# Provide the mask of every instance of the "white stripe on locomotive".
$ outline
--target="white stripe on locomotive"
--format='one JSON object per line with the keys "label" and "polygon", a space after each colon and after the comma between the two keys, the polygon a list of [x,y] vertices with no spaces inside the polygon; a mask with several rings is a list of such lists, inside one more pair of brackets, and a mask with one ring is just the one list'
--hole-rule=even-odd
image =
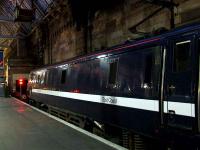
{"label": "white stripe on locomotive", "polygon": [[[139,109],[153,111],[159,112],[159,100],[155,100],[143,99],[135,98],[117,97],[101,95],[95,95],[89,94],[77,93],[65,92],[48,90],[36,89],[32,89],[32,92],[37,93],[44,94],[61,97],[68,98],[76,100],[88,101],[92,102],[108,104],[126,107]],[[175,114],[184,116],[195,117],[195,105],[192,103],[173,102],[169,101],[164,101],[164,113],[166,113],[170,110],[176,110]]]}

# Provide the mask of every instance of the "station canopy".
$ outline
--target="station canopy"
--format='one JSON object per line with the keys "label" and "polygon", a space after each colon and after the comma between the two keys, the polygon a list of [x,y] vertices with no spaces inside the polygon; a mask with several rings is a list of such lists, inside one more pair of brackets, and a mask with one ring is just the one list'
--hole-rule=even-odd
{"label": "station canopy", "polygon": [[0,0],[0,49],[5,49],[9,48],[13,40],[18,38],[25,37],[29,34],[30,34],[33,29],[51,10],[54,5],[56,5],[56,2],[52,0]]}

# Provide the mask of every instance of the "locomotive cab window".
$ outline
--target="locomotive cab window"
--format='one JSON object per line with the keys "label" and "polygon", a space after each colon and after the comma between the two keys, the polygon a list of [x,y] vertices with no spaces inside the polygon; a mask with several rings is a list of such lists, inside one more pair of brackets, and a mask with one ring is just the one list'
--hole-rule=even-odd
{"label": "locomotive cab window", "polygon": [[173,45],[172,49],[168,50],[171,51],[171,55],[168,55],[168,67],[169,67],[166,75],[167,77],[167,87],[166,87],[168,94],[168,100],[174,100],[182,102],[184,100],[189,102],[193,101],[194,93],[195,81],[194,83],[195,75],[195,68],[193,63],[194,63],[196,59],[195,57],[197,56],[195,51],[195,47],[193,45],[195,44],[192,38],[188,37],[183,37],[182,39],[178,40],[174,39],[174,41],[171,41]]}
{"label": "locomotive cab window", "polygon": [[188,70],[189,68],[191,53],[191,42],[192,41],[189,40],[185,41],[177,42],[174,47],[173,65],[173,72],[184,72]]}
{"label": "locomotive cab window", "polygon": [[117,79],[117,71],[118,61],[113,61],[115,62],[111,62],[110,65],[109,74],[109,78],[108,83],[111,84],[115,84]]}
{"label": "locomotive cab window", "polygon": [[64,84],[66,81],[66,70],[62,70],[61,77],[61,84]]}

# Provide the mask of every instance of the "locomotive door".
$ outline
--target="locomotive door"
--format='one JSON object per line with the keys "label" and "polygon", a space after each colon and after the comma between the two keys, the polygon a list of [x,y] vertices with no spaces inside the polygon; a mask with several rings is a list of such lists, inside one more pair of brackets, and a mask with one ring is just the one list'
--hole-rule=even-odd
{"label": "locomotive door", "polygon": [[165,123],[169,126],[178,128],[191,129],[194,127],[195,119],[195,96],[196,86],[195,81],[197,77],[197,71],[196,67],[197,55],[198,57],[195,46],[194,34],[193,36],[180,36],[170,40],[167,50],[166,57],[165,81],[164,88],[164,101],[163,105],[164,105]]}

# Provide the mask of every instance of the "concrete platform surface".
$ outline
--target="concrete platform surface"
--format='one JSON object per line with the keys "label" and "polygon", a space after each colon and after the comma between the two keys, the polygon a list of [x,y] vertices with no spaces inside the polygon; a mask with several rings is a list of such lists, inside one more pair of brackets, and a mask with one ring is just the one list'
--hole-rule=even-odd
{"label": "concrete platform surface", "polygon": [[114,148],[107,145],[90,137],[71,128],[55,120],[44,115],[28,106],[13,98],[0,98],[0,150],[114,150]]}

